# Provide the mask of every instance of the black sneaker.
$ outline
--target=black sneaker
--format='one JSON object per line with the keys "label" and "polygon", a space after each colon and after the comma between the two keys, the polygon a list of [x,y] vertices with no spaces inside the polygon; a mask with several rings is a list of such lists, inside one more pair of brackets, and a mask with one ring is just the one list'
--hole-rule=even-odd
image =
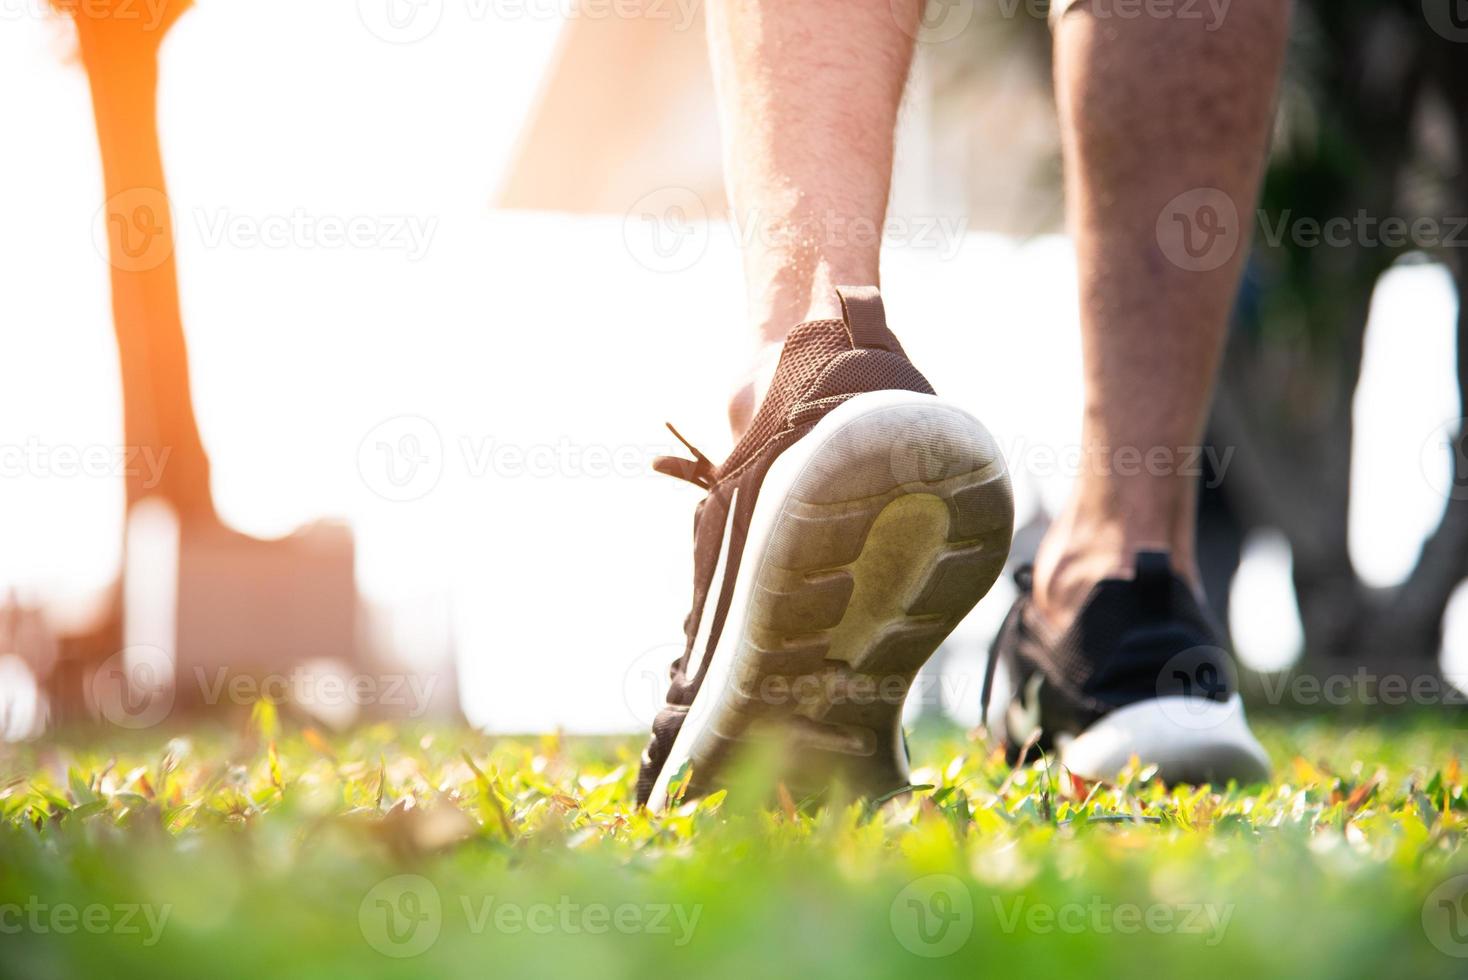
{"label": "black sneaker", "polygon": [[937,398],[888,328],[876,288],[840,288],[845,317],[801,323],[788,336],[768,394],[745,436],[718,467],[690,445],[694,460],[661,458],[654,466],[708,490],[696,513],[694,607],[685,622],[686,652],[671,667],[667,702],[655,720],[637,785],[639,801],[658,809],[666,804],[672,777],[686,771],[682,795],[689,798],[713,789],[735,747],[771,734],[781,739],[788,770],[778,776],[797,792],[817,791],[837,778],[858,793],[884,793],[907,784],[907,760],[900,723],[903,701],[918,669],[997,578],[1007,557],[1012,529],[1012,498],[1006,467],[989,432],[967,412]]}
{"label": "black sneaker", "polygon": [[1170,783],[1250,784],[1267,778],[1270,761],[1248,727],[1222,633],[1188,584],[1173,571],[1167,552],[1139,553],[1133,579],[1107,579],[1095,585],[1068,631],[1054,636],[1033,612],[1030,568],[1016,574],[1021,593],[993,644],[981,698],[986,722],[996,662],[1003,657],[1014,689],[1000,728],[1012,756],[1038,733],[1038,744],[1081,778],[1112,779],[1135,754],[1144,764],[1157,764],[1160,777]]}

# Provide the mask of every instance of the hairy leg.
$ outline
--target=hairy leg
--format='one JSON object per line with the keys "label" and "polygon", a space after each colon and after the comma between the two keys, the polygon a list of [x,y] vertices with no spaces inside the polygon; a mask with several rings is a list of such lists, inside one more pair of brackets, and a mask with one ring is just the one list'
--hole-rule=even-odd
{"label": "hairy leg", "polygon": [[1196,581],[1194,541],[1197,485],[1178,450],[1200,442],[1222,344],[1250,234],[1287,32],[1288,0],[1233,0],[1220,20],[1154,16],[1106,17],[1079,0],[1056,22],[1056,84],[1061,120],[1070,224],[1078,259],[1085,375],[1084,462],[1071,499],[1042,543],[1036,564],[1035,595],[1038,609],[1054,627],[1064,628],[1097,580],[1129,570],[1137,550],[1169,548],[1179,571]]}
{"label": "hairy leg", "polygon": [[881,229],[888,199],[896,116],[909,69],[921,0],[712,0],[709,9],[710,44],[723,133],[728,192],[736,221],[749,234],[743,256],[748,308],[754,342],[748,377],[730,401],[730,421],[736,437],[747,427],[768,384],[787,331],[802,320],[840,315],[834,285],[877,283]]}

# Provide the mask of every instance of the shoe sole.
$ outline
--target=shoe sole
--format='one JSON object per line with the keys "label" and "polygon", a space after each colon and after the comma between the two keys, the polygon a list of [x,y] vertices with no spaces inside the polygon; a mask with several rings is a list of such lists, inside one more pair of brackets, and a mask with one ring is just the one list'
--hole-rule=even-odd
{"label": "shoe sole", "polygon": [[1056,739],[1061,761],[1072,773],[1091,780],[1112,780],[1135,756],[1144,764],[1158,765],[1158,777],[1168,784],[1223,785],[1233,779],[1243,786],[1268,779],[1270,768],[1268,755],[1248,728],[1241,699],[1236,693],[1226,702],[1179,696],[1159,697],[1117,709],[1091,725],[1077,737]]}
{"label": "shoe sole", "polygon": [[702,683],[648,801],[655,810],[666,806],[669,781],[691,761],[686,797],[707,793],[740,746],[777,738],[785,765],[780,776],[795,792],[818,791],[838,781],[862,795],[884,794],[907,784],[908,768],[901,727],[902,705],[919,668],[997,579],[1008,555],[1013,523],[1012,493],[1004,461],[988,431],[970,414],[933,396],[889,390],[855,396],[836,408],[771,464],[755,507],[726,623]]}

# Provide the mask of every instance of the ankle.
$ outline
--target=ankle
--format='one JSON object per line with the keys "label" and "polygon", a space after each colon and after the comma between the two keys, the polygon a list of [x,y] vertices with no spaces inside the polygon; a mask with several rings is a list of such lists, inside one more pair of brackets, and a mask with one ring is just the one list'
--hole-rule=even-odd
{"label": "ankle", "polygon": [[749,304],[754,317],[755,346],[745,369],[737,379],[735,391],[729,402],[728,413],[731,430],[736,440],[742,436],[759,410],[777,367],[786,337],[794,326],[814,320],[839,319],[843,314],[836,286],[849,283],[860,284],[875,282],[875,272],[861,262],[834,262],[824,257],[808,275],[794,275],[795,265],[781,268],[779,275],[756,288]]}
{"label": "ankle", "polygon": [[1070,626],[1095,584],[1106,578],[1123,577],[1127,574],[1125,556],[1113,550],[1081,550],[1062,544],[1051,546],[1048,537],[1036,555],[1031,593],[1033,610],[1050,629],[1057,633],[1063,632]]}

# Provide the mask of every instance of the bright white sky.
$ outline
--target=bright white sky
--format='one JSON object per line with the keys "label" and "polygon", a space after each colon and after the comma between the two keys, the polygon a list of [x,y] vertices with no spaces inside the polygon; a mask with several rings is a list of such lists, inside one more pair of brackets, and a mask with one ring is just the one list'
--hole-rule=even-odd
{"label": "bright white sky", "polygon": [[[360,586],[370,601],[393,610],[447,603],[469,717],[497,730],[640,728],[653,682],[677,642],[689,595],[688,531],[695,490],[646,473],[640,462],[668,445],[661,422],[670,420],[715,458],[726,448],[722,396],[741,353],[737,247],[725,228],[703,228],[672,261],[660,261],[635,221],[494,213],[488,207],[559,27],[533,3],[522,16],[489,18],[485,4],[427,2],[438,28],[410,45],[384,42],[382,11],[364,4],[204,0],[175,29],[165,49],[161,114],[197,408],[215,470],[214,492],[226,519],[244,532],[275,537],[319,516],[348,519],[358,535]],[[0,446],[115,447],[120,441],[120,411],[105,262],[93,245],[102,191],[87,90],[64,28],[32,0],[0,8],[0,123],[12,149],[0,161]],[[1079,401],[1072,257],[1061,239],[1016,243],[975,234],[933,249],[893,248],[886,262],[888,308],[914,358],[941,391],[983,416],[1011,456],[1022,515],[1064,496],[1066,476],[1039,472],[1034,447],[1073,445]],[[1380,292],[1361,390],[1352,553],[1364,576],[1379,584],[1399,580],[1441,509],[1443,472],[1422,464],[1422,447],[1454,412],[1451,288],[1439,269],[1398,270]],[[111,580],[119,563],[120,481],[29,470],[0,478],[0,588],[14,587],[66,614]],[[1268,538],[1257,543],[1238,588],[1256,598],[1238,629],[1243,654],[1261,663],[1286,660],[1299,634],[1276,582],[1287,586],[1288,549]],[[436,446],[432,489],[410,502],[384,500],[376,444],[401,445],[405,435]],[[971,719],[981,645],[1009,598],[1001,587],[962,628],[948,662],[954,706]],[[327,222],[366,219],[364,244],[328,248],[308,239]],[[529,452],[533,472],[513,473],[516,452]],[[256,240],[292,226],[283,243]]]}

